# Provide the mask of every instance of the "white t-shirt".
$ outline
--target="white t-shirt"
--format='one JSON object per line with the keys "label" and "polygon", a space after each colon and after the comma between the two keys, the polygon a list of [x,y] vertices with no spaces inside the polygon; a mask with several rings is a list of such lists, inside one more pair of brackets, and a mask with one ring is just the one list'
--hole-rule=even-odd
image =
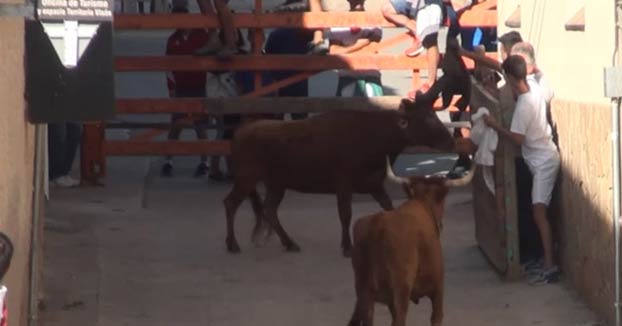
{"label": "white t-shirt", "polygon": [[546,102],[540,91],[530,86],[530,91],[519,96],[516,103],[516,107],[513,115],[510,132],[521,134],[526,137],[521,149],[522,154],[526,162],[532,167],[537,167],[551,158],[555,155],[557,151],[556,147],[552,140],[552,132],[546,116]]}
{"label": "white t-shirt", "polygon": [[[353,45],[360,39],[367,39],[379,41],[382,37],[382,29],[377,27],[365,27],[359,28],[339,27],[327,29],[324,33],[324,37],[332,41],[336,41],[340,44],[347,47]],[[339,70],[338,73],[341,76],[349,76],[353,77],[360,76],[375,76],[380,77],[380,72],[377,70],[361,70],[357,71],[349,70]]]}
{"label": "white t-shirt", "polygon": [[537,89],[541,94],[544,98],[548,107],[551,101],[554,96],[554,92],[552,88],[541,72],[540,72],[536,74],[531,74],[527,76],[527,81],[531,89],[537,88]]}

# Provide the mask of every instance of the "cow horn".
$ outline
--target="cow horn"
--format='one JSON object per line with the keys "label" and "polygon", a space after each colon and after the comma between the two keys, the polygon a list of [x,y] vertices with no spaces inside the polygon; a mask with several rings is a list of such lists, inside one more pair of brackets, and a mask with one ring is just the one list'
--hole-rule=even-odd
{"label": "cow horn", "polygon": [[475,172],[476,166],[475,162],[471,162],[471,166],[467,174],[461,178],[457,179],[449,179],[445,180],[445,185],[448,187],[455,187],[464,186],[470,183],[472,180]]}
{"label": "cow horn", "polygon": [[397,184],[403,185],[407,185],[411,182],[406,178],[401,177],[397,177],[392,170],[389,157],[387,155],[386,159],[387,165],[386,177],[388,180]]}

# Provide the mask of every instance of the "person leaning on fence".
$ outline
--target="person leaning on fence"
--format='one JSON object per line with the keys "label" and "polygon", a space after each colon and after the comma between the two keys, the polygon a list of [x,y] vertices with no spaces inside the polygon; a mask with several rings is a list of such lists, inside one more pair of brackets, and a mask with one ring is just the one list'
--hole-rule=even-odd
{"label": "person leaning on fence", "polygon": [[[209,97],[234,97],[254,91],[254,71],[210,71],[207,84]],[[221,127],[218,128],[218,139],[231,140],[234,136],[235,131],[242,122],[242,114],[225,114],[217,122]],[[233,174],[230,156],[225,157],[227,168],[226,176],[222,171],[220,164],[220,156],[212,156],[210,162],[210,169],[209,178],[213,180],[220,181],[233,178]],[[243,55],[247,53],[246,49],[246,42],[240,29],[236,30],[237,37],[236,52]],[[220,36],[224,42],[224,36],[221,31]],[[269,82],[264,79],[263,82],[265,84]]]}
{"label": "person leaning on fence", "polygon": [[557,281],[560,273],[559,267],[554,264],[551,232],[550,225],[547,215],[547,210],[560,166],[560,157],[557,149],[552,140],[552,132],[546,116],[546,101],[539,91],[531,88],[527,80],[527,65],[523,57],[516,55],[511,55],[501,64],[507,81],[517,97],[516,107],[513,114],[510,130],[506,129],[490,115],[486,116],[484,121],[502,136],[521,147],[521,153],[533,175],[532,200],[533,217],[538,228],[544,251],[544,263],[541,269],[536,269],[529,281],[529,285],[542,285]]}
{"label": "person leaning on fence", "polygon": [[[202,71],[173,71],[167,73],[167,87],[169,92],[169,96],[173,98],[196,97],[204,98],[206,95],[206,72]],[[209,38],[207,31],[203,29],[178,29],[168,38],[166,50],[166,55],[191,55],[199,48],[206,44]],[[179,139],[183,127],[175,125],[185,119],[193,123],[195,132],[198,139],[207,139],[207,135],[206,128],[202,125],[206,123],[205,119],[193,120],[190,115],[182,113],[173,113],[171,117],[172,126],[168,135],[168,140],[175,140]],[[204,176],[208,172],[207,155],[201,155],[199,164],[196,168],[194,175],[198,177]],[[161,175],[165,177],[171,177],[173,171],[172,156],[167,156],[165,162],[162,167]],[[183,2],[174,1],[173,13],[187,13],[188,9]]]}
{"label": "person leaning on fence", "polygon": [[82,125],[77,122],[61,122],[59,123],[52,123],[48,124],[48,132],[49,180],[52,185],[66,188],[75,187],[80,185],[80,181],[75,179],[69,175],[73,165],[77,151],[81,141]]}
{"label": "person leaning on fence", "polygon": [[[377,27],[333,27],[325,31],[324,36],[328,38],[330,42],[330,54],[344,54],[353,53],[380,41],[382,37],[382,29]],[[354,96],[371,97],[384,95],[381,80],[381,73],[377,70],[371,70],[357,71],[340,69],[338,72],[339,78],[337,89],[337,96],[350,97]],[[350,12],[356,12],[365,11],[364,4],[366,0],[349,0]]]}
{"label": "person leaning on fence", "polygon": [[[276,28],[269,33],[264,46],[263,53],[268,54],[306,54],[308,51],[308,45],[313,39],[315,31],[303,28]],[[277,91],[278,97],[308,97],[308,78],[281,88]],[[306,1],[302,0],[288,0],[283,4],[276,7],[272,12],[304,12],[308,10],[308,5]],[[301,73],[300,71],[286,70],[269,71],[270,79],[277,81],[286,79]],[[308,113],[292,113],[291,116],[293,120],[303,119],[307,117]]]}

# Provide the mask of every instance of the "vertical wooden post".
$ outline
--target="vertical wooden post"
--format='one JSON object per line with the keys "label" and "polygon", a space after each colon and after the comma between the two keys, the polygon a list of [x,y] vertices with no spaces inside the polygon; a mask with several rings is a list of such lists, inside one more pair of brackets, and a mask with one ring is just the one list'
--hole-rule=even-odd
{"label": "vertical wooden post", "polygon": [[[251,41],[252,43],[252,53],[255,55],[261,55],[264,41],[264,36],[263,29],[254,29],[253,38]],[[254,87],[255,90],[259,89],[262,85],[262,72],[260,71],[255,72]],[[254,14],[258,15],[262,13],[262,0],[255,0],[254,5]]]}
{"label": "vertical wooden post", "polygon": [[420,72],[418,69],[414,69],[412,72],[412,80],[411,78],[412,85],[412,89],[415,90],[419,88],[421,84],[421,81]]}
{"label": "vertical wooden post", "polygon": [[84,126],[81,145],[81,182],[93,185],[97,184],[100,177],[105,176],[106,166],[105,168],[106,158],[104,150],[105,132],[105,126],[103,122],[86,122]]}

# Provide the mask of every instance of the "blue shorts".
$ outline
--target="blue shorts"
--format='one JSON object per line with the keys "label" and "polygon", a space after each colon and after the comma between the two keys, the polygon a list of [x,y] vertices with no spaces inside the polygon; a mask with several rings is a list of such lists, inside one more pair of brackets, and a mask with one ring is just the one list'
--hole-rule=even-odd
{"label": "blue shorts", "polygon": [[446,13],[445,10],[445,6],[441,0],[413,0],[409,1],[405,0],[390,0],[390,2],[394,8],[397,13],[404,15],[412,19],[414,19],[416,15],[416,10],[413,10],[412,6],[418,1],[422,1],[426,5],[439,5],[443,10],[443,17]]}
{"label": "blue shorts", "polygon": [[411,3],[405,0],[390,0],[390,2],[394,8],[397,13],[400,14],[404,15],[410,18],[414,18],[410,15],[412,7]]}

